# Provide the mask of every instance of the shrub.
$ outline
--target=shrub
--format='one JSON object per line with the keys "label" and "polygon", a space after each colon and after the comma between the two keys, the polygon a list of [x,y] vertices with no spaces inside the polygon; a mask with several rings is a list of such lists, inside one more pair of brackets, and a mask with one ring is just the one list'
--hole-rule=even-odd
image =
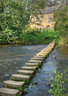
{"label": "shrub", "polygon": [[52,95],[50,96],[68,96],[64,94],[67,94],[63,92],[68,92],[67,88],[68,90],[68,86],[64,86],[68,83],[68,77],[67,79],[68,75],[65,71],[65,74],[58,72],[60,71],[55,70],[53,71],[55,75],[55,76],[50,74],[51,78],[48,80],[47,78],[48,82],[49,86],[50,84],[50,88],[48,92]]}

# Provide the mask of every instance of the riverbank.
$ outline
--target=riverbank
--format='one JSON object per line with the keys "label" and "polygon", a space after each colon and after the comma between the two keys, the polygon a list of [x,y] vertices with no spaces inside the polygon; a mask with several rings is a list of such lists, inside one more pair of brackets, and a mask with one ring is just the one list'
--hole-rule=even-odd
{"label": "riverbank", "polygon": [[[62,47],[64,46],[59,46],[55,47],[55,48],[49,56],[44,62],[42,68],[38,70],[38,71],[31,82],[31,83],[27,89],[26,87],[26,95],[24,96],[51,96],[49,92],[47,91],[51,88],[50,87],[47,83],[49,82],[45,79],[50,79],[50,78],[49,74],[53,75],[54,74],[53,71],[57,69],[59,70],[57,71],[60,71],[62,73],[66,72],[64,71],[68,69],[68,47],[64,47],[66,46]],[[62,96],[68,96],[65,92],[65,95]]]}
{"label": "riverbank", "polygon": [[[12,31],[11,36],[8,32],[8,34],[1,34],[0,32],[0,45],[35,45],[42,44],[46,45],[53,41],[53,40],[57,38],[58,34],[58,32],[53,30],[41,29],[26,29],[28,30],[23,30],[23,32],[18,32],[20,33],[14,34]],[[2,35],[2,36],[1,37],[1,35]]]}
{"label": "riverbank", "polygon": [[54,41],[50,43],[47,47],[42,50],[40,50],[42,51],[37,54],[35,54],[37,55],[32,58],[30,58],[32,59],[28,61],[30,62],[26,63],[22,68],[21,66],[21,70],[17,70],[16,74],[12,74],[11,77],[12,75],[11,80],[5,81],[4,82],[4,88],[0,88],[0,96],[2,94],[3,95],[7,95],[8,94],[9,95],[20,96],[20,95],[26,86],[28,86],[28,85],[33,77],[37,70],[37,68],[38,70],[40,66],[41,67],[45,58],[47,57],[54,47],[55,45],[55,41]]}
{"label": "riverbank", "polygon": [[7,45],[3,46],[0,46],[0,88],[3,87],[3,81],[6,80],[10,79],[11,78],[11,74],[14,73],[16,73],[16,70],[20,69],[22,65],[23,67],[25,64],[26,63],[34,56],[44,48],[48,46],[46,45],[24,45],[10,46],[12,45],[8,46],[9,45],[5,46]]}

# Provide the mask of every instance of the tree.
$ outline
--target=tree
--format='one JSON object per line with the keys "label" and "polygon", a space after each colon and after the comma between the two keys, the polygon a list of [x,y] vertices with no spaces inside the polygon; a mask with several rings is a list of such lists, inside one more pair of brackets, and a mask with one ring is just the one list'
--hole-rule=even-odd
{"label": "tree", "polygon": [[54,16],[56,24],[55,25],[55,29],[59,31],[60,44],[61,43],[67,45],[68,45],[68,15],[67,6],[64,1],[65,0],[59,0],[62,2],[59,9],[56,11]]}
{"label": "tree", "polygon": [[[32,14],[36,14],[36,12],[40,9],[44,8],[45,3],[43,2],[46,0],[0,0],[0,6],[1,4],[0,11],[0,38],[1,42],[2,40],[10,43],[15,40],[20,38],[20,34],[21,35],[23,30],[27,28],[27,26],[29,23],[30,19],[30,15]],[[3,40],[4,39],[6,40]]]}

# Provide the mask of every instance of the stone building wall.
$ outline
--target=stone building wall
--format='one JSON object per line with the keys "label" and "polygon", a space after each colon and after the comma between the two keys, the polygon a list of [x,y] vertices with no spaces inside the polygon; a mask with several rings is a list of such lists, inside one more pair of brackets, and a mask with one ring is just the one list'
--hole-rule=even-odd
{"label": "stone building wall", "polygon": [[[30,18],[31,20],[30,24],[31,28],[49,28],[54,29],[54,23],[55,25],[53,14],[45,14],[43,15],[38,15],[38,18],[34,16],[35,17],[31,16]],[[42,21],[41,19],[42,17]]]}

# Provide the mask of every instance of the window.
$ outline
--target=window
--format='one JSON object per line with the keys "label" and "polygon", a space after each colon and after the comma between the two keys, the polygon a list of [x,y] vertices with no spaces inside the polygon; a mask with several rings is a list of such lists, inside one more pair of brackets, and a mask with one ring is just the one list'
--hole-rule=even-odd
{"label": "window", "polygon": [[33,17],[33,23],[35,23],[35,17]]}
{"label": "window", "polygon": [[40,22],[42,22],[42,17],[40,17]]}
{"label": "window", "polygon": [[50,16],[48,16],[48,25],[50,22]]}

